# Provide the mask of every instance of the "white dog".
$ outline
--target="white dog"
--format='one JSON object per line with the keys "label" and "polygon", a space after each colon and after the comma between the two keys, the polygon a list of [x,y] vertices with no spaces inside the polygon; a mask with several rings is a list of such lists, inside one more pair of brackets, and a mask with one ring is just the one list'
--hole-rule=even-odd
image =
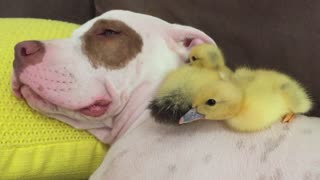
{"label": "white dog", "polygon": [[301,116],[291,123],[285,124],[278,123],[269,129],[256,133],[237,133],[230,130],[219,122],[197,122],[181,126],[169,126],[155,123],[147,107],[161,81],[168,71],[175,69],[184,63],[190,49],[195,45],[203,43],[215,43],[212,39],[199,30],[186,26],[170,24],[158,18],[126,11],[115,10],[106,13],[86,23],[76,30],[70,39],[46,41],[28,41],[17,44],[15,48],[15,54],[13,82],[13,89],[17,96],[24,98],[31,107],[48,116],[56,118],[79,129],[86,129],[103,142],[112,144],[107,156],[97,171],[92,175],[90,179],[117,180],[186,180],[219,179],[227,180],[231,179],[244,180],[257,179],[261,180],[274,179],[284,179],[289,180],[298,179],[313,180],[320,179],[320,122],[318,118],[312,118]]}

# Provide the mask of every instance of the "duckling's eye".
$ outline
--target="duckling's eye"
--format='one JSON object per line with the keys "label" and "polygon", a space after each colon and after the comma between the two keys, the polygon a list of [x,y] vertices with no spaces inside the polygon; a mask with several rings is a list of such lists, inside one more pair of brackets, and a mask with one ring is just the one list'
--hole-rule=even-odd
{"label": "duckling's eye", "polygon": [[198,59],[194,56],[192,56],[192,60],[195,61]]}
{"label": "duckling's eye", "polygon": [[213,99],[208,99],[210,100],[207,100],[206,104],[210,106],[214,106],[216,103],[217,102]]}

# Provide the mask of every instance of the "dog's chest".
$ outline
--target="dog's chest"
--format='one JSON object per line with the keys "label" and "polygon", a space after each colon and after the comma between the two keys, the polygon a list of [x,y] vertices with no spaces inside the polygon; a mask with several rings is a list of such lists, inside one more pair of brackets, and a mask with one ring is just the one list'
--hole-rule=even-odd
{"label": "dog's chest", "polygon": [[[307,140],[311,130],[307,131],[308,128],[302,128],[292,131],[290,127],[277,124],[270,131],[254,134],[236,133],[229,130],[221,123],[217,122],[203,123],[195,123],[181,127],[167,126],[156,124],[151,121],[144,123],[133,131],[127,134],[116,143],[112,147],[105,162],[104,177],[107,179],[137,179],[141,180],[148,179],[182,179],[186,180],[201,179],[265,179],[271,178],[280,179],[286,179],[295,177],[299,177],[303,178],[306,174],[320,175],[320,155],[314,159],[315,155],[311,156],[307,156],[301,148],[306,148],[306,152],[309,147],[292,147],[298,141],[302,143]],[[295,148],[300,148],[299,152],[296,152]],[[304,137],[294,133],[304,134]],[[318,162],[317,168],[313,164]],[[97,172],[102,171],[100,168]]]}

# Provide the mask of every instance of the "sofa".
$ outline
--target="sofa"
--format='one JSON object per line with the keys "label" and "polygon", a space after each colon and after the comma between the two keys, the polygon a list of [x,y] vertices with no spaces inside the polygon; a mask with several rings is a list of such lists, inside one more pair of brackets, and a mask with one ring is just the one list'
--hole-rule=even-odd
{"label": "sofa", "polygon": [[0,3],[0,18],[9,17],[15,17],[51,19],[81,24],[108,10],[115,9],[126,9],[159,17],[169,22],[190,25],[202,30],[212,37],[222,49],[225,55],[227,65],[233,68],[244,65],[256,68],[269,68],[287,73],[295,78],[305,86],[313,100],[315,105],[309,115],[314,116],[320,116],[320,84],[317,79],[320,75],[318,68],[320,64],[320,25],[318,21],[320,18],[320,1],[314,0],[303,1],[297,0],[267,0],[263,1],[241,0],[230,0],[220,1],[216,0],[188,1],[178,0],[174,1],[164,0],[160,1],[152,0],[147,1],[143,0],[119,0],[115,1],[105,0],[48,0],[44,1],[38,0],[2,0]]}

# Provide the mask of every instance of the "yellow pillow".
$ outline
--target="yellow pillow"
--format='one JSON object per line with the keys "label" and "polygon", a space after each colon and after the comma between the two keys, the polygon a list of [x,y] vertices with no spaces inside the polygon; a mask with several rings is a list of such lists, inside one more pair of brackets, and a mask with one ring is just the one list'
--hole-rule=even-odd
{"label": "yellow pillow", "polygon": [[108,147],[99,142],[92,136],[84,131],[80,131],[58,121],[39,114],[27,106],[25,102],[14,97],[11,91],[11,85],[12,61],[14,56],[13,48],[16,43],[23,40],[64,38],[70,36],[71,32],[79,26],[74,24],[50,20],[15,18],[0,18],[0,179],[60,179],[87,179],[90,174],[98,167],[107,151]]}

